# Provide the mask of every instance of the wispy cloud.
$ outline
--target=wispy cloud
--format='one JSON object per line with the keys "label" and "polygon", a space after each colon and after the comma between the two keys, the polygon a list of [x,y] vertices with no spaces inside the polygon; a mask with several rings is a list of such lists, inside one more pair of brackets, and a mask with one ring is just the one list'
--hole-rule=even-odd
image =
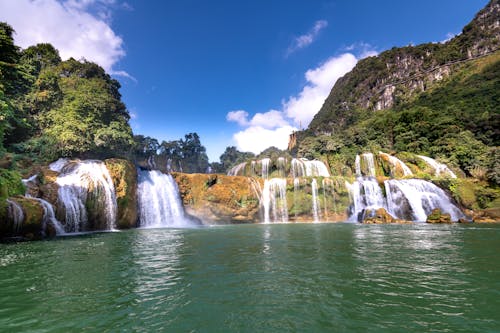
{"label": "wispy cloud", "polygon": [[76,59],[84,58],[97,63],[111,74],[136,80],[125,71],[116,69],[117,63],[126,55],[122,38],[113,31],[110,22],[113,10],[122,6],[115,0],[40,0],[36,1],[26,0],[0,0],[0,21],[5,21],[12,25],[16,32],[14,36],[16,44],[24,48],[40,43],[50,43],[59,50],[61,56],[64,60],[72,57]]}
{"label": "wispy cloud", "polygon": [[353,50],[360,50],[358,56],[349,52],[328,59],[314,68],[308,70],[304,75],[306,82],[300,92],[283,100],[280,111],[272,109],[264,113],[257,113],[251,118],[246,110],[238,110],[229,112],[225,118],[229,121],[234,122],[245,128],[232,135],[239,150],[259,153],[271,145],[281,149],[287,149],[289,134],[301,128],[306,128],[320,109],[335,83],[338,79],[348,72],[356,65],[357,61],[368,54],[376,54],[376,50],[371,52],[367,46],[362,52],[361,48],[353,46]]}
{"label": "wispy cloud", "polygon": [[293,53],[308,46],[314,42],[317,38],[321,30],[322,30],[328,26],[328,22],[325,20],[318,20],[311,29],[307,33],[302,35],[295,38],[292,43],[288,48],[285,54],[286,58]]}

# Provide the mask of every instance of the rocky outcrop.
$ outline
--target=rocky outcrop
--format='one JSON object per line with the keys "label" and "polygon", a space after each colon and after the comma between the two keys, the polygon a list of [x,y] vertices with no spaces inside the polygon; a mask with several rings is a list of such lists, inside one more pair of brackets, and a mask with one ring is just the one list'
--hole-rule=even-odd
{"label": "rocky outcrop", "polygon": [[433,209],[431,213],[427,218],[426,222],[429,223],[452,223],[450,214],[446,213],[444,213],[438,208],[434,209]]}
{"label": "rocky outcrop", "polygon": [[410,221],[403,220],[397,219],[395,218],[391,215],[383,208],[379,208],[375,210],[367,209],[365,212],[365,216],[363,220],[364,225],[365,224],[385,224],[396,223],[400,224],[413,223]]}
{"label": "rocky outcrop", "polygon": [[129,161],[121,159],[108,159],[104,161],[112,179],[114,184],[117,202],[117,227],[120,229],[125,229],[137,227],[138,212],[137,214],[137,171],[134,165]]}
{"label": "rocky outcrop", "polygon": [[473,222],[480,223],[500,223],[500,208],[492,208],[488,209],[480,210],[474,212],[472,218]]}
{"label": "rocky outcrop", "polygon": [[171,173],[178,185],[181,197],[187,213],[201,220],[206,224],[250,223],[261,222],[259,211],[260,204],[258,190],[252,178],[233,176],[228,176],[216,174],[195,174]]}
{"label": "rocky outcrop", "polygon": [[11,239],[20,240],[33,240],[42,239],[45,235],[45,226],[43,222],[44,212],[43,208],[39,202],[34,199],[19,196],[12,197],[0,204],[0,239],[5,240]]}

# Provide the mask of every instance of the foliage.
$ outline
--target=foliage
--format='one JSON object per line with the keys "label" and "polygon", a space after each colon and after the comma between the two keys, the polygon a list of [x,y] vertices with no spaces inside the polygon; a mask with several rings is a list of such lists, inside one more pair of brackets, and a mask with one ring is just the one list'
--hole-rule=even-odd
{"label": "foliage", "polygon": [[21,180],[21,177],[18,172],[11,170],[4,169],[0,168],[0,200],[16,195],[23,195],[25,191],[25,188]]}
{"label": "foliage", "polygon": [[250,152],[241,152],[234,146],[228,146],[224,152],[220,157],[220,172],[225,173],[234,166],[238,164],[254,158],[256,156]]}

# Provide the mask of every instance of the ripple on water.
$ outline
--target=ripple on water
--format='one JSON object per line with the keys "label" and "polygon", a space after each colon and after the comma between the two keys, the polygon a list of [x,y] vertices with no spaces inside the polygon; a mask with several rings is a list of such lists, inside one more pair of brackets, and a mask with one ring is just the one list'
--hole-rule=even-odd
{"label": "ripple on water", "polygon": [[249,332],[262,331],[285,332],[293,331],[474,332],[494,331],[499,327],[500,299],[500,269],[497,258],[500,248],[500,227],[476,228],[457,226],[404,225],[398,226],[368,226],[352,224],[288,225],[267,225],[233,226],[184,230],[177,229],[134,230],[118,233],[94,234],[46,242],[0,245],[0,326],[8,331],[66,332],[71,331],[198,331],[207,332],[234,331]]}

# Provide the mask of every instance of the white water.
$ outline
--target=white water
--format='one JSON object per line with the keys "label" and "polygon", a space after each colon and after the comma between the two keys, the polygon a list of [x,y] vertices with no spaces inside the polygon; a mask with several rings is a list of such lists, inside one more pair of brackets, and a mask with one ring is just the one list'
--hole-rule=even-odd
{"label": "white water", "polygon": [[393,176],[395,176],[395,171],[399,165],[400,168],[403,172],[403,176],[409,176],[413,175],[412,171],[409,168],[405,163],[394,156],[381,152],[378,154],[387,158],[391,166]]}
{"label": "white water", "polygon": [[351,184],[346,181],[346,186],[348,190],[350,199],[352,204],[351,214],[349,220],[352,221],[359,221],[362,216],[359,216],[367,209],[385,208],[386,206],[385,199],[378,183],[373,177],[359,177],[356,181]]}
{"label": "white water", "polygon": [[[376,176],[374,157],[372,153],[364,153],[356,156],[355,161],[355,173],[357,177],[365,176],[374,177]],[[365,172],[362,171],[361,164],[361,158],[362,156],[365,166]]]}
{"label": "white water", "polygon": [[264,183],[264,187],[262,193],[262,203],[264,210],[264,223],[279,222],[288,222],[288,211],[286,195],[286,178],[273,178],[271,179],[266,179]]}
{"label": "white water", "polygon": [[433,174],[437,177],[441,177],[440,176],[444,177],[457,178],[457,177],[453,171],[448,168],[449,167],[444,164],[440,163],[433,159],[429,157],[420,155],[416,155],[423,160],[433,169],[435,173]]}
{"label": "white water", "polygon": [[320,161],[316,160],[298,159],[294,158],[291,162],[291,166],[293,178],[304,177],[329,177],[330,175],[328,169],[324,163]]}
{"label": "white water", "polygon": [[265,158],[261,160],[260,161],[262,169],[262,173],[261,174],[263,179],[268,179],[269,175],[269,166],[271,161],[270,158]]}
{"label": "white water", "polygon": [[277,161],[278,173],[278,177],[283,178],[285,178],[285,171],[286,159],[283,157],[279,157]]}
{"label": "white water", "polygon": [[231,176],[235,176],[240,175],[241,170],[243,170],[245,168],[246,164],[246,162],[243,162],[233,167],[228,171],[227,175]]}
{"label": "white water", "polygon": [[315,223],[320,221],[319,210],[320,212],[320,205],[318,197],[318,192],[317,183],[316,179],[313,179],[311,183],[312,195],[312,212],[314,220]]}
{"label": "white water", "polygon": [[13,200],[7,199],[8,207],[8,214],[9,218],[13,221],[14,225],[13,231],[15,232],[19,232],[21,228],[21,226],[24,220],[24,213],[21,206],[15,201]]}
{"label": "white water", "polygon": [[385,182],[386,193],[388,193],[387,199],[388,211],[390,214],[399,218],[404,218],[405,213],[401,209],[405,207],[404,198],[411,209],[410,213],[414,221],[425,221],[434,208],[438,208],[444,213],[450,213],[452,222],[464,217],[460,209],[453,204],[447,194],[439,187],[429,182],[418,179],[406,179],[402,180],[389,180]]}
{"label": "white water", "polygon": [[191,225],[190,221],[185,216],[184,209],[182,203],[177,184],[171,175],[164,174],[156,170],[152,171],[138,170],[138,189],[139,227],[181,227]]}
{"label": "white water", "polygon": [[46,229],[48,224],[51,224],[54,228],[56,232],[56,235],[61,235],[65,234],[65,231],[63,226],[59,220],[55,217],[55,213],[52,204],[51,204],[45,200],[40,198],[31,198],[35,200],[36,200],[42,205],[44,212],[44,214],[42,222],[43,223],[42,230],[45,235],[46,233]]}
{"label": "white water", "polygon": [[115,226],[117,210],[117,205],[114,187],[112,180],[104,162],[93,160],[70,162],[61,167],[58,159],[57,164],[57,169],[62,171],[57,178],[56,182],[59,186],[58,195],[58,200],[65,212],[65,225],[64,227],[66,232],[74,232],[89,231],[88,213],[86,207],[87,200],[92,200],[97,211],[93,212],[95,219],[104,222],[104,226],[97,226],[103,230],[112,230]]}

